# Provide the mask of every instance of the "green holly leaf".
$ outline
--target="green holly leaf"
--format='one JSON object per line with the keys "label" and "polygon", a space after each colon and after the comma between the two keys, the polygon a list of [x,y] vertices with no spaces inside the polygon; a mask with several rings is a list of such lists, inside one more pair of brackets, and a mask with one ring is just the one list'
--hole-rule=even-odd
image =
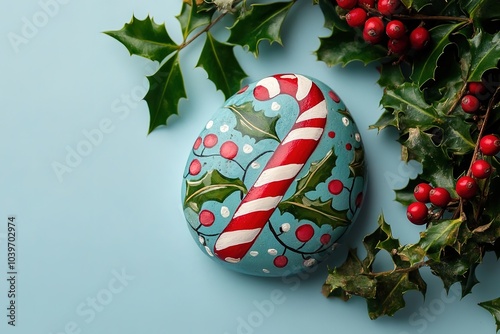
{"label": "green holly leaf", "polygon": [[323,13],[325,21],[324,23],[324,27],[330,30],[334,30],[337,29],[343,31],[349,31],[352,29],[347,23],[345,19],[341,18],[338,11],[340,7],[336,5],[333,1],[327,0],[319,0],[319,5]]}
{"label": "green holly leaf", "polygon": [[378,129],[379,132],[387,127],[392,127],[397,128],[398,124],[397,120],[394,115],[393,111],[386,110],[385,109],[379,118],[376,123],[369,126],[369,129]]}
{"label": "green holly leaf", "polygon": [[377,276],[376,293],[375,298],[367,299],[368,312],[370,319],[375,319],[383,315],[387,315],[392,316],[406,305],[403,297],[405,293],[411,290],[425,291],[424,287],[418,285],[410,280],[409,273],[401,272],[402,273],[392,272],[385,275]]}
{"label": "green holly leaf", "polygon": [[428,51],[420,55],[413,63],[413,72],[410,78],[421,87],[429,80],[434,79],[440,57],[445,53],[445,48],[451,44],[449,37],[451,33],[460,27],[463,23],[457,24],[445,24],[437,26],[429,30],[431,38],[431,44]]}
{"label": "green holly leaf", "polygon": [[329,225],[333,228],[342,227],[349,225],[349,221],[347,218],[347,214],[348,210],[339,211],[332,208],[332,198],[325,202],[319,199],[312,201],[304,195],[299,194],[293,196],[286,200],[279,203],[278,208],[282,213],[286,212],[290,213],[299,220],[308,220],[320,227],[324,225]]}
{"label": "green holly leaf", "polygon": [[212,170],[204,175],[198,180],[186,180],[186,194],[184,200],[184,208],[190,207],[194,212],[199,213],[203,204],[208,201],[216,201],[222,203],[229,196],[236,191],[243,193],[243,194],[247,192],[246,186],[244,184],[240,179],[226,177],[216,170]]}
{"label": "green holly leaf", "polygon": [[456,115],[448,116],[446,118],[446,125],[442,128],[444,128],[444,132],[442,146],[448,151],[456,155],[464,155],[473,151],[475,147],[475,143],[471,136],[471,130],[472,124],[471,124],[465,120],[465,115],[456,113]]}
{"label": "green holly leaf", "polygon": [[[366,256],[363,262],[363,266],[371,270],[374,261],[376,256],[380,250],[386,248],[390,252],[395,248],[399,248],[399,240],[392,238],[392,231],[390,226],[386,222],[382,213],[378,218],[378,226],[376,230],[370,234],[364,237],[363,242],[364,247],[366,251]],[[385,245],[384,247],[380,247],[381,244]],[[391,245],[388,247],[386,246]]]}
{"label": "green holly leaf", "polygon": [[471,68],[468,81],[481,81],[483,75],[486,71],[497,67],[500,59],[500,34],[492,35],[482,31],[479,31],[474,38],[470,40],[472,60],[471,61]]}
{"label": "green holly leaf", "polygon": [[479,303],[478,305],[490,312],[494,319],[496,324],[496,331],[498,332],[500,329],[500,297],[495,299]]}
{"label": "green holly leaf", "polygon": [[433,136],[424,132],[418,128],[410,129],[408,139],[402,143],[408,150],[408,159],[419,161],[422,165],[422,172],[420,176],[421,178],[434,185],[446,188],[454,194],[455,180],[453,174],[453,169],[448,167],[453,163],[451,159],[441,147],[435,145],[431,138]]}
{"label": "green holly leaf", "polygon": [[418,244],[427,254],[427,256],[437,262],[440,262],[440,252],[447,246],[452,246],[455,244],[459,230],[464,220],[462,217],[457,219],[447,220],[442,220],[435,224],[433,224],[420,234],[421,238]]}
{"label": "green holly leaf", "polygon": [[150,118],[149,133],[159,126],[167,124],[167,120],[171,115],[178,114],[178,106],[180,98],[186,98],[186,94],[181,69],[179,63],[178,53],[164,63],[154,75],[148,77],[149,85],[149,90],[144,99],[147,103],[149,108]]}
{"label": "green holly leaf", "polygon": [[404,188],[395,190],[396,195],[395,200],[402,204],[403,205],[407,206],[412,203],[415,202],[414,191],[415,187],[420,183],[425,182],[425,181],[418,177],[415,179],[410,179],[407,184]]}
{"label": "green holly leaf", "polygon": [[276,132],[276,124],[280,118],[280,116],[270,117],[266,116],[264,111],[256,111],[253,107],[252,102],[247,102],[241,105],[231,105],[226,108],[231,110],[235,116],[237,122],[235,128],[239,132],[252,138],[257,142],[261,140],[268,139],[274,140],[279,142],[280,140]]}
{"label": "green holly leaf", "polygon": [[380,45],[372,45],[367,43],[363,40],[355,36],[354,31],[345,32],[338,30],[334,30],[331,36],[320,38],[320,45],[316,53],[317,59],[324,62],[329,66],[333,66],[340,64],[344,67],[348,64],[354,61],[359,61],[366,65],[375,61],[381,60],[387,57],[387,50]]}
{"label": "green holly leaf", "polygon": [[268,40],[271,44],[275,42],[281,45],[282,43],[280,35],[281,28],[286,17],[290,9],[294,5],[295,1],[279,2],[267,4],[252,4],[250,10],[236,20],[235,24],[230,28],[231,34],[227,42],[229,43],[248,47],[248,50],[258,57],[258,49],[259,43],[263,40]]}
{"label": "green holly leaf", "polygon": [[417,244],[409,244],[400,248],[398,252],[398,256],[400,257],[402,261],[407,262],[409,266],[412,266],[418,263],[420,263],[425,260],[426,255],[425,251]]}
{"label": "green holly leaf", "polygon": [[196,28],[210,24],[212,15],[212,13],[207,11],[198,11],[198,7],[195,0],[192,0],[192,4],[183,3],[182,5],[180,14],[176,16],[176,17],[180,24],[184,41],[186,40],[190,33],[196,29]]}
{"label": "green holly leaf", "polygon": [[246,76],[246,74],[239,64],[234,54],[232,45],[220,42],[215,39],[210,32],[207,32],[205,44],[202,50],[197,66],[204,68],[208,75],[208,77],[215,85],[218,90],[221,90],[225,97],[229,97],[239,90],[241,82]]}
{"label": "green holly leaf", "polygon": [[310,169],[305,176],[298,180],[297,187],[295,194],[296,195],[300,194],[305,195],[307,192],[315,190],[316,186],[321,183],[325,182],[332,175],[332,170],[335,166],[337,157],[331,149],[325,156],[322,160],[315,162],[311,163]]}
{"label": "green holly leaf", "polygon": [[389,64],[384,64],[380,66],[380,77],[377,83],[383,88],[394,88],[399,86],[406,82],[407,80],[403,74],[401,66]]}
{"label": "green holly leaf", "polygon": [[346,259],[340,267],[336,267],[332,270],[330,270],[321,292],[327,297],[336,297],[346,301],[353,295],[359,296],[370,299],[375,298],[376,292],[376,280],[367,275],[363,275],[366,270],[361,264],[362,263],[358,257],[355,249],[351,249],[348,254]]}
{"label": "green holly leaf", "polygon": [[172,40],[167,32],[164,24],[158,25],[148,16],[143,20],[139,20],[133,16],[130,23],[124,25],[124,27],[120,30],[103,32],[121,42],[129,51],[131,55],[136,55],[160,62],[170,54],[178,50],[179,48],[177,44]]}

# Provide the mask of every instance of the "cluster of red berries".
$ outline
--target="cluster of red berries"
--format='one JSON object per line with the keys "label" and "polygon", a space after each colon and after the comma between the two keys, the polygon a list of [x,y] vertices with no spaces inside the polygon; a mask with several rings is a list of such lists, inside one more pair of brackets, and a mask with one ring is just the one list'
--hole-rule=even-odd
{"label": "cluster of red berries", "polygon": [[[447,189],[440,187],[433,188],[432,186],[426,183],[420,183],[414,189],[414,196],[417,202],[411,203],[407,209],[407,217],[409,221],[417,225],[421,225],[427,222],[429,215],[429,209],[426,203],[430,203],[436,207],[445,209],[452,200],[450,193]],[[471,199],[477,195],[479,191],[478,179],[487,179],[492,173],[492,167],[489,162],[484,159],[476,159],[471,166],[471,176],[467,175],[460,177],[457,181],[455,187],[456,194],[464,199]],[[493,156],[500,153],[500,138],[496,135],[490,134],[482,137],[479,143],[480,151],[483,157]]]}
{"label": "cluster of red berries", "polygon": [[400,0],[336,0],[338,6],[347,11],[345,18],[348,25],[354,28],[361,28],[363,38],[367,43],[376,44],[383,42],[388,37],[387,46],[390,52],[399,55],[404,54],[410,46],[415,50],[420,50],[426,47],[431,38],[428,30],[422,26],[416,26],[408,35],[408,30],[405,24],[401,21],[396,19],[392,19],[393,15],[401,11],[403,7]]}
{"label": "cluster of red berries", "polygon": [[475,114],[479,111],[481,106],[481,102],[487,95],[488,91],[485,85],[481,82],[468,82],[468,92],[462,97],[461,102],[461,106],[464,112],[471,114]]}

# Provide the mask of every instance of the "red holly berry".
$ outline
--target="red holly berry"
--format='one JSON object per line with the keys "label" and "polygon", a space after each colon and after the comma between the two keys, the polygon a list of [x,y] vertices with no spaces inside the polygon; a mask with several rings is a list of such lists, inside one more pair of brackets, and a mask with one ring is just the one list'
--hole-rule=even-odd
{"label": "red holly berry", "polygon": [[273,262],[274,264],[277,268],[282,268],[286,266],[288,262],[288,258],[287,257],[283,255],[280,255],[276,257],[275,258]]}
{"label": "red holly berry", "polygon": [[399,8],[400,4],[400,0],[379,0],[377,4],[377,8],[380,13],[385,16],[389,16],[395,13]]}
{"label": "red holly berry", "polygon": [[492,156],[498,154],[500,151],[500,139],[497,135],[491,134],[483,137],[480,141],[480,149],[483,154],[487,156]]}
{"label": "red holly berry", "polygon": [[398,39],[393,39],[391,38],[388,42],[388,48],[392,53],[397,54],[402,54],[406,51],[408,47],[409,41],[407,36],[403,36],[402,38]]}
{"label": "red holly berry", "polygon": [[477,194],[478,190],[478,186],[476,180],[471,177],[467,176],[462,176],[457,181],[455,190],[459,196],[465,199],[469,199],[473,197]]}
{"label": "red holly berry", "polygon": [[479,179],[483,179],[488,178],[491,174],[492,171],[491,166],[487,161],[480,159],[481,160],[477,160],[472,164],[471,169],[471,171],[473,176]]}
{"label": "red holly berry", "polygon": [[420,50],[426,47],[430,40],[430,35],[427,29],[423,27],[416,27],[410,34],[410,41],[412,48],[416,50]]}
{"label": "red holly berry", "polygon": [[477,97],[481,97],[485,95],[487,93],[487,89],[485,85],[481,82],[469,82],[468,85],[469,92]]}
{"label": "red holly berry", "polygon": [[367,14],[365,10],[361,8],[355,8],[351,10],[346,14],[346,21],[350,27],[362,27],[364,24],[367,18]]}
{"label": "red holly berry", "polygon": [[364,26],[363,33],[363,37],[366,42],[373,44],[375,44],[381,41],[383,37],[383,33],[385,28],[383,20],[379,17],[372,17],[367,19]]}
{"label": "red holly berry", "polygon": [[451,199],[450,193],[444,188],[440,187],[436,187],[429,192],[429,198],[430,202],[436,206],[441,207],[443,207],[447,206]]}
{"label": "red holly berry", "polygon": [[423,203],[427,203],[430,201],[429,196],[430,191],[432,190],[432,186],[431,186],[427,183],[419,183],[414,189],[414,196],[416,200]]}
{"label": "red holly berry", "polygon": [[310,240],[313,236],[314,234],[314,230],[312,226],[308,224],[304,224],[300,226],[299,226],[296,231],[295,234],[297,239],[302,242],[306,242]]}
{"label": "red holly berry", "polygon": [[403,22],[402,22],[398,20],[392,20],[386,24],[386,33],[389,38],[394,39],[399,39],[406,35],[406,28]]}
{"label": "red holly berry", "polygon": [[409,205],[407,209],[407,216],[408,220],[414,224],[419,225],[421,225],[425,223],[428,215],[428,209],[426,205],[424,203],[420,202],[414,202]]}
{"label": "red holly berry", "polygon": [[369,8],[374,8],[375,6],[375,0],[358,0],[358,4],[360,7]]}
{"label": "red holly berry", "polygon": [[344,9],[350,9],[354,8],[357,3],[357,0],[336,0],[338,6]]}
{"label": "red holly berry", "polygon": [[480,104],[480,103],[478,99],[473,95],[468,94],[463,97],[461,101],[461,105],[464,112],[469,113],[474,113],[479,110]]}

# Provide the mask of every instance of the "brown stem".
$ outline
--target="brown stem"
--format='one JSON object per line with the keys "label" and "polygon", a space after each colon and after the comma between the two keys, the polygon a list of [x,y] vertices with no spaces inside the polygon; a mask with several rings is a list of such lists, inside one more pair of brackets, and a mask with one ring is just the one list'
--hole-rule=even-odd
{"label": "brown stem", "polygon": [[465,93],[467,88],[467,81],[466,83],[465,81],[463,86],[457,95],[458,97],[453,104],[447,113],[447,115],[450,115],[455,109],[459,103],[460,103],[461,99]]}
{"label": "brown stem", "polygon": [[429,261],[423,261],[415,264],[407,268],[400,268],[392,270],[382,272],[374,273],[371,272],[364,275],[375,277],[391,274],[394,273],[408,273],[417,270],[422,267],[425,266],[429,265]]}
{"label": "brown stem", "polygon": [[179,45],[179,50],[181,50],[191,43],[197,38],[203,34],[204,33],[208,31],[224,17],[227,13],[223,13],[220,15],[201,30],[194,35],[189,39],[185,41]]}
{"label": "brown stem", "polygon": [[472,23],[472,19],[464,17],[446,16],[433,16],[418,14],[411,15],[399,14],[395,14],[391,16],[394,18],[404,20],[419,20],[426,21],[431,20],[452,21],[456,21],[463,22]]}

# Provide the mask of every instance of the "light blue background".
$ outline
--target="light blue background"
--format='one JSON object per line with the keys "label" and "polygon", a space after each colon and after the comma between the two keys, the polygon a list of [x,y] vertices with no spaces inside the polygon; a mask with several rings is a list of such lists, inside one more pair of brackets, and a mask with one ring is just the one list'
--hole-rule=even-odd
{"label": "light blue background", "polygon": [[[193,141],[210,116],[223,102],[222,94],[216,91],[203,70],[195,67],[202,40],[182,52],[182,63],[189,99],[180,102],[181,116],[169,118],[170,126],[147,135],[149,116],[145,102],[140,100],[146,86],[145,76],[155,71],[147,60],[130,56],[124,46],[100,32],[121,28],[134,14],[142,20],[149,12],[158,23],[165,21],[175,41],[180,42],[180,32],[175,17],[180,11],[180,0],[152,1],[62,1],[45,23],[16,50],[9,41],[9,33],[21,35],[25,20],[39,19],[43,1],[32,0],[19,2],[0,0],[0,278],[0,332],[29,334],[70,333],[215,333],[412,333],[494,333],[495,325],[490,315],[475,304],[500,295],[499,268],[493,256],[488,256],[478,270],[479,285],[473,289],[473,293],[460,301],[454,288],[449,296],[444,295],[441,281],[425,269],[423,274],[429,283],[426,300],[417,293],[408,293],[405,298],[409,306],[392,317],[369,321],[364,300],[355,297],[348,303],[322,297],[320,290],[326,275],[326,263],[314,273],[291,281],[250,277],[227,271],[209,260],[194,243],[184,221],[180,205],[180,187],[185,162]],[[327,35],[319,8],[303,0],[289,15],[283,35],[284,48],[263,42],[259,60],[239,48],[236,53],[251,81],[273,73],[296,72],[316,77],[331,86],[348,106],[358,125],[364,141],[369,171],[369,190],[362,213],[329,265],[340,264],[348,247],[361,247],[361,238],[376,228],[377,217],[383,210],[396,236],[406,243],[416,241],[422,228],[407,223],[402,206],[393,201],[393,188],[403,186],[409,176],[415,176],[416,169],[399,163],[399,146],[392,131],[380,133],[367,129],[380,115],[379,101],[382,93],[376,82],[377,70],[358,65],[330,68],[315,59],[313,52],[319,45],[318,37]],[[18,326],[7,326],[6,228],[8,215],[16,215],[18,225]],[[69,173],[58,176],[53,167],[54,162],[65,163],[69,150],[76,150],[86,138],[84,134],[100,127],[107,131]],[[89,306],[93,299],[97,300],[96,312]],[[218,30],[219,39],[227,35],[223,28]],[[381,261],[378,267],[387,269],[388,262]]]}

